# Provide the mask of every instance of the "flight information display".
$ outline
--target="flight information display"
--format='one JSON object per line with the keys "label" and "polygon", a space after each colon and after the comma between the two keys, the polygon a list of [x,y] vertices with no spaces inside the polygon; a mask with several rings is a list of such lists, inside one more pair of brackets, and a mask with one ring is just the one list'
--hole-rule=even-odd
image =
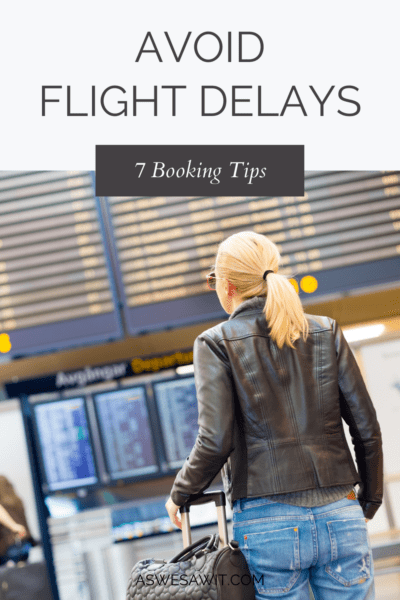
{"label": "flight information display", "polygon": [[215,294],[207,289],[206,276],[214,262],[219,243],[235,232],[250,230],[265,235],[277,245],[282,257],[280,272],[298,281],[299,295],[308,298],[394,281],[400,267],[400,172],[372,171],[343,172],[305,172],[305,195],[301,197],[123,197],[109,197],[108,201],[119,262],[120,284],[124,294],[124,308],[130,333],[138,333],[167,325],[171,326],[224,316]]}
{"label": "flight information display", "polygon": [[76,398],[47,402],[34,405],[34,413],[47,489],[46,491],[55,491],[90,486],[98,482],[86,415],[84,398]]}
{"label": "flight information display", "polygon": [[108,470],[112,479],[129,478],[158,472],[159,469],[153,444],[148,410],[146,404],[145,387],[139,386],[130,389],[114,390],[106,393],[96,394],[94,398]]}
{"label": "flight information display", "polygon": [[52,171],[42,172],[0,171],[0,331],[3,335],[1,351],[13,356],[60,349],[65,347],[123,337],[114,297],[103,236],[99,204],[95,197],[91,172],[73,171]]}
{"label": "flight information display", "polygon": [[160,418],[167,458],[170,468],[174,468],[181,467],[183,462],[189,454],[195,442],[198,431],[198,414],[195,381],[193,376],[185,378],[175,379],[152,383]]}
{"label": "flight information display", "polygon": [[251,230],[266,236],[276,244],[281,254],[280,273],[290,278],[304,304],[366,288],[397,284],[400,267],[400,171],[305,172],[305,196],[293,197],[216,196],[212,197],[120,197],[98,198],[94,196],[93,173],[85,171],[0,171],[0,350],[3,356],[15,357],[119,339],[125,335],[139,336],[152,331],[226,318],[217,296],[206,284],[206,276],[212,268],[220,242],[236,232]]}

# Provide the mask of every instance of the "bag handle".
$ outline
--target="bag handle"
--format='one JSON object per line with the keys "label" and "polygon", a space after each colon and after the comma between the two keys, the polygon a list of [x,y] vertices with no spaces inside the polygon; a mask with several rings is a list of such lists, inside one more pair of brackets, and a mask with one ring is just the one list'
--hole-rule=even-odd
{"label": "bag handle", "polygon": [[217,534],[210,534],[198,540],[182,550],[168,562],[171,563],[175,563],[188,560],[194,555],[201,550],[207,548],[211,549],[214,545],[216,540]]}

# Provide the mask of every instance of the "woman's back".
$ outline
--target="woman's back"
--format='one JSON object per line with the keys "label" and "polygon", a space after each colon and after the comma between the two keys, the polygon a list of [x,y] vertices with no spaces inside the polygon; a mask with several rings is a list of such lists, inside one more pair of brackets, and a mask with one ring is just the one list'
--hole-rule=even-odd
{"label": "woman's back", "polygon": [[309,334],[306,341],[301,338],[295,341],[295,349],[285,346],[279,349],[269,334],[269,330],[262,311],[266,299],[261,297],[244,301],[225,323],[220,324],[202,334],[212,337],[227,356],[239,403],[245,419],[251,424],[255,442],[272,440],[276,445],[300,439],[342,434],[339,400],[337,359],[331,318],[306,314],[309,325]]}
{"label": "woman's back", "polygon": [[[382,474],[375,461],[380,452],[380,431],[373,406],[353,355],[336,323],[331,318],[308,315],[309,329],[307,340],[297,339],[294,349],[287,346],[279,349],[270,337],[262,312],[265,299],[256,297],[243,302],[231,315],[229,320],[204,332],[196,339],[194,347],[195,376],[200,415],[199,420],[202,453],[228,458],[223,472],[227,490],[231,490],[231,504],[238,498],[292,492],[323,487],[351,485],[363,482],[355,468],[343,429],[342,416],[349,422],[355,445],[356,456],[362,459],[362,472],[368,471],[370,486],[365,499],[379,506],[382,496]],[[363,439],[368,439],[370,460],[365,465]],[[376,436],[376,457],[370,440]]]}

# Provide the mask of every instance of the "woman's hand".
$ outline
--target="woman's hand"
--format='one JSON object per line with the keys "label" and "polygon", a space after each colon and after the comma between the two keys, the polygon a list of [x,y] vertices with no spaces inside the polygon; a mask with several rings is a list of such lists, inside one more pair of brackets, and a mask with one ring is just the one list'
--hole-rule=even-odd
{"label": "woman's hand", "polygon": [[365,517],[365,522],[367,522],[371,519],[366,518]]}
{"label": "woman's hand", "polygon": [[180,519],[178,518],[177,513],[180,507],[174,503],[170,497],[165,505],[170,518],[172,523],[178,527],[180,529],[182,529],[182,524]]}

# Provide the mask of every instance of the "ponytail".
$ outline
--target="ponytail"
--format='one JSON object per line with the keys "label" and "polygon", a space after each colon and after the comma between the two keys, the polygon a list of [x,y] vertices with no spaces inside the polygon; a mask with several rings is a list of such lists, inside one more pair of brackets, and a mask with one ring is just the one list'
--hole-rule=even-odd
{"label": "ponytail", "polygon": [[303,333],[303,340],[306,341],[309,327],[300,299],[295,289],[286,276],[275,272],[267,275],[267,294],[265,306],[263,311],[270,328],[270,335],[280,349],[285,344],[294,348],[293,342]]}

